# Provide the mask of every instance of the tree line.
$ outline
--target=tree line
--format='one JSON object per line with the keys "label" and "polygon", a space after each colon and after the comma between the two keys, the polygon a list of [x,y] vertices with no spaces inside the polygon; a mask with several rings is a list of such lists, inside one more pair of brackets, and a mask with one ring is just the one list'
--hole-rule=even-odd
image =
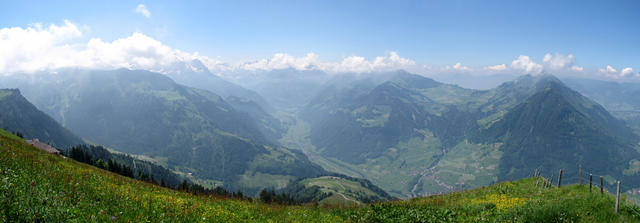
{"label": "tree line", "polygon": [[120,175],[154,184],[159,186],[199,195],[208,195],[251,200],[251,198],[243,194],[240,190],[236,192],[230,192],[219,186],[211,189],[190,181],[183,177],[181,177],[165,168],[148,162],[139,160],[127,155],[113,154],[101,146],[85,145],[78,145],[62,151],[64,155],[79,162],[88,164]]}
{"label": "tree line", "polygon": [[[161,166],[134,158],[129,155],[119,154],[112,153],[103,147],[83,144],[62,151],[62,154],[79,162],[85,163],[123,176],[150,183],[163,187],[190,193],[197,195],[207,195],[248,200],[253,200],[251,195],[246,195],[240,188],[236,192],[232,192],[220,186],[213,188],[208,188],[184,178]],[[262,189],[258,194],[258,200],[268,204],[295,205],[305,203],[314,203],[332,195],[320,191],[319,188],[305,188],[303,185],[295,184],[299,181],[293,181],[287,189],[280,190],[270,189]],[[370,182],[359,182],[368,186]],[[342,177],[348,176],[338,175]]]}

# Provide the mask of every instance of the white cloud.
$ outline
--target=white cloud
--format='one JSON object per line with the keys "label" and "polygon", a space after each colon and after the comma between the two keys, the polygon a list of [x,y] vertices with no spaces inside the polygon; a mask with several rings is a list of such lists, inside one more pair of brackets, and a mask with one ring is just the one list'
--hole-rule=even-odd
{"label": "white cloud", "polygon": [[303,57],[295,57],[285,53],[281,53],[275,54],[272,58],[259,60],[258,61],[241,64],[236,68],[248,70],[268,70],[294,68],[300,70],[307,70],[316,69],[331,72],[366,72],[405,69],[416,64],[415,61],[401,57],[395,52],[390,52],[387,56],[377,57],[372,60],[367,60],[366,58],[358,56],[350,56],[345,58],[339,62],[324,62],[320,61],[318,55],[313,53],[310,53]]}
{"label": "white cloud", "polygon": [[544,56],[543,60],[545,67],[556,70],[561,69],[571,68],[574,64],[575,58],[573,54],[569,54],[566,56],[559,54],[552,55],[548,53]]}
{"label": "white cloud", "polygon": [[262,59],[258,61],[254,62],[246,63],[240,65],[239,68],[247,70],[264,70],[283,69],[292,68],[300,70],[306,70],[313,69],[319,66],[318,55],[314,53],[308,53],[305,57],[296,58],[292,56],[285,53],[277,53],[270,59]]}
{"label": "white cloud", "polygon": [[[118,68],[122,67],[132,69],[142,69],[160,72],[165,72],[173,68],[176,64],[183,63],[189,64],[195,60],[199,60],[209,69],[222,69],[223,63],[218,60],[197,54],[199,53],[187,53],[170,47],[152,38],[141,33],[133,33],[130,37],[117,39],[111,42],[105,42],[98,38],[91,39],[87,44],[85,49],[77,53],[91,59],[86,64],[94,68]],[[198,69],[195,66],[191,69]]]}
{"label": "white cloud", "polygon": [[575,66],[571,66],[570,70],[571,68],[571,70],[580,72],[584,71],[584,68],[582,67],[577,66],[573,65]]}
{"label": "white cloud", "polygon": [[633,69],[631,67],[623,68],[618,74],[618,70],[609,65],[606,66],[608,67],[599,69],[599,72],[605,76],[606,77],[615,79],[635,77]]}
{"label": "white cloud", "polygon": [[65,56],[69,53],[75,51],[74,47],[68,44],[67,40],[82,36],[82,34],[77,26],[66,20],[62,26],[52,25],[44,28],[39,24],[33,25],[25,29],[17,27],[0,29],[0,60],[0,72],[27,71],[33,71],[45,67],[55,67],[59,65],[73,64],[75,59]]}
{"label": "white cloud", "polygon": [[630,67],[629,67],[622,69],[622,71],[620,72],[620,76],[623,77],[632,77],[634,73],[632,68]]}
{"label": "white cloud", "polygon": [[400,57],[396,52],[390,52],[387,56],[377,57],[370,61],[369,61],[362,57],[356,56],[351,56],[344,58],[342,62],[336,63],[324,63],[323,70],[334,72],[361,72],[384,71],[401,69],[405,69],[416,64],[415,61],[405,58]]}
{"label": "white cloud", "polygon": [[0,73],[25,72],[33,72],[41,70],[48,70],[66,67],[77,67],[106,69],[117,68],[142,69],[166,73],[175,68],[178,63],[190,64],[195,60],[200,60],[210,71],[223,71],[239,69],[250,70],[267,70],[291,68],[301,70],[317,69],[329,72],[366,72],[405,69],[415,65],[415,61],[401,57],[395,52],[391,52],[384,56],[376,57],[370,60],[357,56],[349,56],[338,62],[320,62],[318,54],[310,53],[301,57],[295,57],[285,53],[278,53],[271,58],[233,65],[224,64],[219,60],[193,53],[187,53],[170,47],[142,33],[134,33],[130,36],[117,39],[111,42],[106,42],[98,38],[93,38],[86,42],[78,41],[82,33],[75,24],[66,20],[62,26],[54,25],[44,28],[40,25],[33,25],[26,28],[17,27],[0,29],[0,65]]}
{"label": "white cloud", "polygon": [[506,64],[501,64],[497,65],[489,66],[485,67],[486,70],[495,71],[502,71],[507,69]]}
{"label": "white cloud", "polygon": [[516,60],[512,61],[511,66],[511,68],[519,70],[525,71],[525,73],[536,74],[542,72],[542,65],[536,63],[528,56],[524,55],[520,55]]}
{"label": "white cloud", "polygon": [[609,74],[615,73],[618,71],[609,65],[607,65],[606,69],[600,69],[598,70],[602,73]]}
{"label": "white cloud", "polygon": [[[16,72],[25,72],[30,73],[42,70],[49,70],[66,67],[80,67],[94,69],[110,69],[117,68],[142,69],[164,73],[173,72],[177,69],[185,66],[194,70],[200,70],[204,68],[193,61],[199,60],[208,69],[216,73],[235,70],[264,70],[285,69],[310,70],[315,69],[333,73],[348,72],[360,73],[404,69],[419,73],[457,72],[464,71],[472,72],[475,70],[459,62],[451,66],[433,68],[425,64],[418,64],[413,60],[401,57],[397,52],[390,52],[385,55],[368,59],[357,55],[345,57],[338,61],[321,61],[319,55],[311,53],[298,57],[283,53],[276,54],[272,57],[250,62],[224,63],[218,59],[182,51],[172,48],[153,38],[141,33],[137,33],[108,42],[98,38],[87,40],[80,28],[66,19],[63,24],[51,25],[35,24],[25,27],[0,28],[0,75]],[[511,71],[520,71],[524,73],[536,74],[548,69],[557,75],[592,75],[598,72],[574,65],[574,55],[546,54],[543,59],[544,65],[538,64],[526,55],[521,55],[510,63],[483,67],[486,71],[517,73]],[[619,71],[607,64],[606,68],[599,69],[600,74],[608,78],[617,79],[624,77],[640,77],[630,66]]]}
{"label": "white cloud", "polygon": [[135,12],[141,14],[147,18],[150,18],[151,16],[151,14],[144,4],[140,4],[136,7]]}
{"label": "white cloud", "polygon": [[459,62],[458,62],[452,67],[454,70],[461,71],[469,71],[472,69],[468,68],[470,67],[464,66]]}
{"label": "white cloud", "polygon": [[17,27],[0,29],[0,73],[29,72],[66,67],[107,68],[118,68],[123,67],[133,69],[143,69],[161,72],[176,63],[193,61],[197,59],[202,61],[209,69],[218,66],[222,63],[207,57],[201,56],[196,53],[190,54],[171,48],[152,38],[140,33],[135,33],[128,37],[117,39],[112,42],[105,42],[98,38],[94,38],[85,43],[74,41],[81,37],[82,33],[75,24],[65,21],[63,26],[51,25],[45,28],[38,24],[23,28]]}

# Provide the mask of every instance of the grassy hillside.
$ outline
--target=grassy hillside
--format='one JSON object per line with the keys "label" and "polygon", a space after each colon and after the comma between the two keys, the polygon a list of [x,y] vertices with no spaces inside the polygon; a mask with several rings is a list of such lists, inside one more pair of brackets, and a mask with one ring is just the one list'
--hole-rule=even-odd
{"label": "grassy hillside", "polygon": [[221,199],[213,197],[197,196],[156,186],[124,177],[71,160],[45,153],[26,144],[23,140],[0,129],[0,222],[27,222],[43,220],[52,222],[81,221],[94,220],[100,222],[115,220],[121,220],[125,222],[157,222],[161,220],[175,222],[216,221],[221,222],[264,221],[271,219],[330,222],[341,221],[340,217],[320,209],[310,209],[303,207],[293,207],[271,206],[241,200]]}
{"label": "grassy hillside", "polygon": [[330,176],[323,176],[312,178],[303,179],[293,182],[283,190],[287,193],[293,195],[296,200],[304,202],[316,202],[323,205],[329,205],[350,206],[373,202],[388,201],[394,199],[381,189],[374,185],[369,180],[354,178],[342,175],[332,175]]}
{"label": "grassy hillside", "polygon": [[487,187],[455,193],[401,201],[386,202],[347,208],[325,208],[313,206],[290,206],[266,205],[256,201],[225,199],[194,195],[159,187],[127,178],[70,160],[43,152],[25,144],[21,139],[0,129],[0,222],[48,221],[53,222],[78,221],[90,221],[157,222],[161,221],[200,222],[467,222],[471,221],[548,222],[639,222],[640,208],[629,204],[623,197],[620,214],[614,214],[614,196],[589,193],[587,186],[571,186],[543,189],[535,187],[535,178],[503,183]]}

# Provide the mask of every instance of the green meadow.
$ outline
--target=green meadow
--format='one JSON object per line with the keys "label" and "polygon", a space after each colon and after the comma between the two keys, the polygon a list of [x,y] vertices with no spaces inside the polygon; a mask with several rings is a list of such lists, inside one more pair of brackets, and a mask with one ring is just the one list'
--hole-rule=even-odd
{"label": "green meadow", "polygon": [[[0,129],[0,222],[104,222],[108,221],[125,222],[640,222],[640,208],[631,204],[623,195],[618,215],[614,211],[615,197],[609,194],[602,195],[597,191],[589,192],[588,186],[573,185],[545,188],[536,187],[536,179],[532,178],[500,183],[494,185],[442,195],[404,200],[348,206],[313,205],[277,205],[261,203],[258,199],[246,200],[197,195],[161,187],[121,176],[59,156],[46,153],[30,146],[21,139]],[[316,181],[317,185],[331,182]]]}

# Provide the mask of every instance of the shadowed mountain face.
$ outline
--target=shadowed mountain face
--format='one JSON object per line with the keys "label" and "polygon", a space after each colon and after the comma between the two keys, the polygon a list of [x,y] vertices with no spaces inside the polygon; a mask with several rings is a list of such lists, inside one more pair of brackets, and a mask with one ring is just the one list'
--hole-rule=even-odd
{"label": "shadowed mountain face", "polygon": [[[192,174],[197,177],[223,183],[228,188],[261,188],[267,186],[282,187],[284,182],[293,177],[314,176],[324,172],[321,168],[309,162],[305,155],[298,151],[292,151],[268,142],[258,128],[255,120],[246,113],[237,111],[220,97],[207,91],[190,88],[177,84],[167,77],[159,74],[145,71],[133,71],[121,69],[113,71],[90,71],[74,70],[60,71],[58,76],[25,81],[18,85],[24,88],[29,96],[46,112],[55,117],[71,130],[92,141],[115,148],[128,153],[147,155],[175,170]],[[251,180],[257,175],[266,179],[260,185]]]}
{"label": "shadowed mountain face", "polygon": [[12,132],[19,132],[27,139],[37,138],[41,141],[62,149],[84,143],[82,140],[63,127],[46,114],[39,110],[22,96],[18,89],[0,89],[0,127]]}

